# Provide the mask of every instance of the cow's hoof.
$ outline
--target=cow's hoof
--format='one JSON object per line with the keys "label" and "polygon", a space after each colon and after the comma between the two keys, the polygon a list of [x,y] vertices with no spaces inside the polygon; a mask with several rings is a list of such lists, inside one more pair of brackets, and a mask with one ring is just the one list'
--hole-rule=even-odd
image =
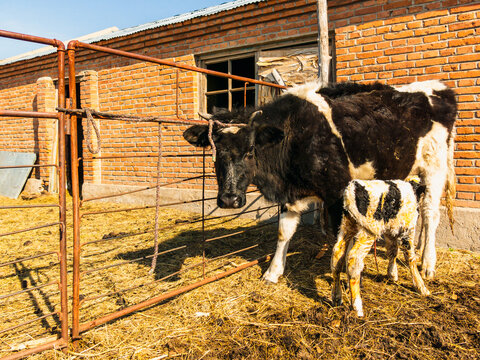
{"label": "cow's hoof", "polygon": [[357,309],[356,311],[355,309],[357,316],[357,317],[362,318],[364,317],[364,314],[363,309]]}
{"label": "cow's hoof", "polygon": [[266,272],[262,277],[263,282],[267,285],[274,285],[278,283],[278,278],[273,278],[275,277],[269,276]]}
{"label": "cow's hoof", "polygon": [[267,271],[262,277],[263,281],[267,284],[274,284],[278,283],[278,278],[279,280],[280,275],[273,274],[272,272]]}
{"label": "cow's hoof", "polygon": [[264,285],[271,286],[276,285],[277,283],[270,280],[264,278],[263,281],[266,284]]}
{"label": "cow's hoof", "polygon": [[431,270],[423,269],[421,271],[421,275],[423,279],[428,280],[434,280],[435,276],[435,270]]}

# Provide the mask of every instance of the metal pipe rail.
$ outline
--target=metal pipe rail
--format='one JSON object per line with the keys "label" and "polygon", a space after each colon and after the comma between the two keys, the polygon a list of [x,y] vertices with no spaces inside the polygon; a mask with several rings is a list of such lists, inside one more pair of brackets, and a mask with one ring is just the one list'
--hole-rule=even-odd
{"label": "metal pipe rail", "polygon": [[180,64],[172,61],[159,59],[152,57],[110,48],[107,47],[84,43],[77,40],[69,41],[67,48],[68,50],[85,49],[109,54],[158,64],[189,71],[231,79],[253,84],[263,85],[281,89],[285,89],[288,87],[281,85],[267,82],[240,76],[233,75],[188,65],[184,64]]}
{"label": "metal pipe rail", "polygon": [[[39,208],[44,207],[58,207],[58,222],[42,226],[43,227],[58,225],[59,251],[51,251],[0,264],[0,266],[12,265],[22,261],[31,260],[56,253],[59,259],[59,269],[60,307],[58,311],[33,319],[14,328],[4,329],[1,333],[13,330],[50,316],[56,315],[60,316],[60,324],[59,339],[25,350],[13,353],[3,358],[9,360],[22,358],[52,348],[60,349],[66,347],[68,342],[68,305],[67,282],[67,249],[66,226],[66,169],[65,140],[65,114],[58,112],[46,112],[7,110],[0,109],[0,117],[46,119],[58,119],[58,136],[57,140],[58,152],[58,164],[36,165],[32,167],[53,166],[57,169],[56,174],[58,178],[59,192],[58,205],[7,206],[2,206],[1,209]],[[42,37],[8,31],[0,29],[0,37],[10,38],[16,40],[25,41],[53,46],[57,50],[56,57],[58,80],[58,107],[65,107],[65,47],[62,41]],[[2,236],[24,232],[41,228],[41,226],[3,234]],[[1,167],[4,168],[20,168],[21,166]],[[11,297],[19,294],[6,294]]]}

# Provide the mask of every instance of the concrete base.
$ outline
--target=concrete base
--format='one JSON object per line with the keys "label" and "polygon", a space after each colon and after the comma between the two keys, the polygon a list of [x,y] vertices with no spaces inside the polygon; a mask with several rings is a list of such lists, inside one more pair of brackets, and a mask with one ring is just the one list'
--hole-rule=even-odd
{"label": "concrete base", "polygon": [[[456,208],[454,212],[455,219],[454,234],[451,232],[446,214],[445,208],[442,207],[440,224],[437,233],[437,247],[454,248],[480,252],[480,209]],[[270,209],[262,209],[273,205],[264,199],[259,193],[247,194],[247,205],[240,210],[219,209],[216,203],[217,191],[205,191],[205,197],[213,199],[205,201],[205,215],[210,216],[237,215],[241,217],[246,217],[258,220],[267,220],[277,216],[277,205]],[[193,203],[182,203],[202,198],[201,190],[162,188],[160,192],[160,204],[167,204],[177,203],[168,207],[170,207],[201,214],[202,210],[200,201]],[[144,188],[139,186],[117,185],[83,184],[83,195],[84,199],[100,196],[118,194]],[[99,201],[145,206],[150,205],[155,205],[156,189],[147,190],[100,200]],[[313,214],[307,214],[302,217],[302,223],[313,224]]]}
{"label": "concrete base", "polygon": [[437,230],[437,237],[436,246],[439,247],[462,249],[479,252],[480,250],[480,209],[462,208],[454,208],[454,215],[455,222],[454,227],[454,234],[452,234],[449,224],[448,218],[446,214],[445,208],[441,207],[441,215],[440,224]]}
{"label": "concrete base", "polygon": [[[205,191],[205,198],[210,200],[205,200],[205,216],[214,216],[237,215],[240,217],[246,217],[258,220],[266,220],[277,216],[277,206],[265,200],[263,196],[258,193],[247,194],[247,204],[241,209],[220,209],[217,205],[217,191]],[[167,207],[169,207],[200,214],[202,213],[202,203],[199,201],[192,203],[187,203],[202,198],[202,191],[193,189],[160,188],[160,204],[174,204]],[[121,185],[84,184],[82,191],[83,198],[86,199],[103,196],[113,195],[138,190],[146,187]],[[97,201],[126,204],[144,206],[154,206],[156,197],[156,189],[154,188],[129,194],[102,199]],[[268,207],[273,207],[269,209],[264,209]]]}

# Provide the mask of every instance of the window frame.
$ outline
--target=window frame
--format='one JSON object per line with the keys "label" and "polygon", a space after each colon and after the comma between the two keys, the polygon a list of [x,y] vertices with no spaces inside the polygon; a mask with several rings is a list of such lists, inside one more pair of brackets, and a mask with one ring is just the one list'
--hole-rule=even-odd
{"label": "window frame", "polygon": [[[231,70],[230,60],[245,58],[254,56],[255,79],[258,79],[258,68],[257,64],[261,51],[276,50],[284,48],[292,48],[310,45],[318,44],[318,33],[312,33],[306,35],[280,40],[275,40],[251,46],[247,48],[242,47],[234,49],[215,51],[197,55],[196,58],[197,66],[204,68],[209,64],[225,61],[229,61],[229,74]],[[329,31],[329,42],[331,58],[329,77],[329,81],[336,82],[336,40],[334,31]],[[201,112],[206,112],[207,108],[207,74],[200,74],[199,89],[199,107]],[[254,106],[258,106],[259,100],[259,85],[256,84],[248,87],[248,89],[254,89]],[[231,92],[229,95],[229,109],[231,109]],[[228,79],[230,90],[232,79]]]}
{"label": "window frame", "polygon": [[[207,88],[207,74],[203,78],[203,82],[201,87],[202,93],[202,106],[205,111],[207,108],[207,96],[219,94],[227,94],[228,110],[232,110],[233,102],[232,97],[232,93],[236,93],[254,90],[254,101],[253,106],[257,106],[257,86],[256,84],[233,88],[233,83],[235,80],[227,78],[227,89],[208,91]],[[232,75],[232,61],[249,58],[253,58],[254,64],[254,79],[258,79],[257,59],[258,61],[258,51],[229,56],[223,56],[202,61],[202,67],[207,69],[207,65],[227,62],[227,73]]]}

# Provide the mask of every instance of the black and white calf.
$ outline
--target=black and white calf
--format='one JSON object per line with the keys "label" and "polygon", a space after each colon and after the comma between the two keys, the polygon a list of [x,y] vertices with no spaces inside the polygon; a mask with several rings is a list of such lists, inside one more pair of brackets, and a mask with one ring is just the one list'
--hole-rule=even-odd
{"label": "black and white calf", "polygon": [[[239,208],[245,206],[247,186],[255,184],[267,200],[281,204],[283,211],[280,218],[279,235],[276,253],[268,270],[264,275],[265,280],[275,283],[283,273],[289,241],[295,232],[301,214],[311,201],[323,200],[336,232],[340,224],[342,213],[342,193],[351,179],[404,179],[410,175],[419,175],[426,188],[422,211],[426,240],[422,261],[422,274],[428,278],[433,278],[436,263],[435,234],[439,221],[439,208],[441,196],[446,184],[447,206],[450,210],[454,193],[453,146],[456,106],[455,93],[439,81],[427,81],[395,88],[377,83],[369,85],[343,83],[321,88],[316,84],[309,84],[289,89],[285,94],[256,110],[242,110],[214,115],[214,119],[234,125],[228,128],[214,126],[212,136],[217,149],[215,167],[218,185],[217,204],[223,208]],[[195,146],[209,146],[207,125],[195,125],[184,131],[184,138]],[[250,125],[239,127],[233,126],[240,123]]]}
{"label": "black and white calf", "polygon": [[396,259],[399,246],[403,251],[412,275],[414,286],[422,295],[430,295],[417,269],[414,245],[415,228],[418,216],[418,198],[420,194],[419,177],[408,182],[398,180],[392,181],[370,180],[371,181],[354,180],[348,185],[344,193],[344,212],[337,240],[332,253],[331,264],[333,281],[332,292],[332,300],[335,305],[340,305],[342,301],[342,294],[340,284],[340,272],[345,264],[348,279],[352,305],[358,316],[363,316],[363,308],[360,293],[360,280],[365,258],[376,240],[383,236],[386,242],[388,260],[388,276],[396,282],[398,278]]}

